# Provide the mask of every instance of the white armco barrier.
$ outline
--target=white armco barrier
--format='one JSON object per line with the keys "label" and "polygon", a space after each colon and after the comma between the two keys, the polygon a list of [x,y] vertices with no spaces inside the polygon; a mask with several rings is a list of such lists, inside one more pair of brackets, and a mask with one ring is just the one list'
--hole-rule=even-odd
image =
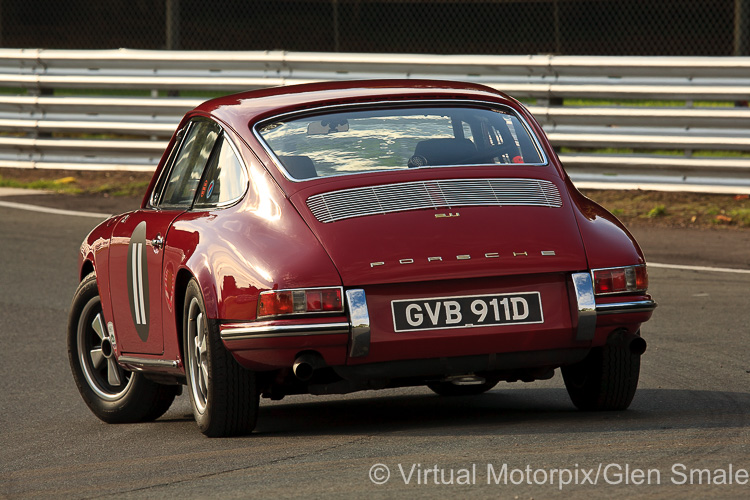
{"label": "white armco barrier", "polygon": [[0,107],[0,167],[96,170],[152,170],[181,116],[205,98],[174,96],[222,94],[264,87],[328,80],[386,78],[430,78],[469,81],[488,85],[527,102],[530,110],[543,125],[573,180],[585,187],[628,187],[750,193],[750,77],[750,57],[665,57],[493,56],[401,54],[297,53],[277,51],[223,52],[114,50],[102,51],[0,49]]}

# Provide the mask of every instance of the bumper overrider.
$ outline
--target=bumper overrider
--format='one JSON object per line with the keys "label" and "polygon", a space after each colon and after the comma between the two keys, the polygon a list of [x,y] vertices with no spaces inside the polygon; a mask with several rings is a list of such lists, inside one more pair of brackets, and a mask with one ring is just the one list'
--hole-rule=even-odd
{"label": "bumper overrider", "polygon": [[[360,289],[345,290],[346,316],[285,319],[222,324],[220,328],[221,338],[227,347],[243,365],[257,369],[276,369],[292,366],[300,352],[317,352],[326,360],[323,366],[345,365],[347,358],[363,358],[368,356],[370,349],[370,319],[364,290]],[[606,328],[623,324],[639,324],[647,320],[657,305],[649,296],[644,294],[636,298],[610,297],[596,299],[591,272],[571,273],[575,314],[575,344],[570,348],[585,355],[585,345],[601,335],[602,326]],[[530,353],[501,353],[503,357],[534,355]],[[552,361],[548,351],[538,351],[544,360]],[[564,356],[558,362],[565,363],[568,357]],[[637,337],[631,333],[629,337]]]}
{"label": "bumper overrider", "polygon": [[599,317],[618,314],[647,314],[638,322],[646,321],[657,305],[650,297],[646,296],[636,300],[611,297],[597,303],[591,273],[584,272],[580,273],[573,273],[571,277],[575,294],[578,319],[575,339],[579,341],[594,340]]}

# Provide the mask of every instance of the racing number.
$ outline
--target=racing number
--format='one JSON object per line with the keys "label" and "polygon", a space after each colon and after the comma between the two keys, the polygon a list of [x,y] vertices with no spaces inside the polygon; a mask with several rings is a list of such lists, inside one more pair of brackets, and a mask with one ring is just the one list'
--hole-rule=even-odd
{"label": "racing number", "polygon": [[146,221],[141,221],[133,231],[128,249],[127,264],[127,278],[131,315],[138,334],[143,342],[147,341],[149,333],[149,285],[146,245]]}

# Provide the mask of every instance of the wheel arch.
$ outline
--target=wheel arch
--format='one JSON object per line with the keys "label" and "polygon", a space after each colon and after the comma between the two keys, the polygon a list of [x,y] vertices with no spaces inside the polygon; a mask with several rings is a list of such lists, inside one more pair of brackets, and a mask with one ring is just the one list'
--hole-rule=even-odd
{"label": "wheel arch", "polygon": [[79,282],[83,281],[88,275],[95,272],[95,268],[93,262],[89,259],[84,259],[84,260],[80,268]]}
{"label": "wheel arch", "polygon": [[177,335],[177,340],[181,359],[185,359],[184,339],[183,330],[184,303],[186,294],[186,290],[189,283],[194,276],[190,270],[183,268],[178,271],[175,281],[174,312]]}

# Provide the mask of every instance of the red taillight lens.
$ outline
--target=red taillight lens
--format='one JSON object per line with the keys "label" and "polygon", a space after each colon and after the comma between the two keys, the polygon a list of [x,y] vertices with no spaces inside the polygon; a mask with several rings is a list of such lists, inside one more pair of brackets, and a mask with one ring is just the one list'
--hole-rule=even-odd
{"label": "red taillight lens", "polygon": [[597,294],[624,293],[631,292],[646,291],[648,287],[648,278],[646,266],[642,265],[638,266],[633,266],[617,268],[592,270],[595,292]]}
{"label": "red taillight lens", "polygon": [[257,318],[264,318],[275,316],[327,312],[343,312],[342,291],[340,287],[326,288],[302,289],[275,291],[262,291],[259,298]]}
{"label": "red taillight lens", "polygon": [[649,282],[648,281],[648,275],[646,266],[638,266],[635,268],[636,276],[636,288],[639,290],[647,290]]}
{"label": "red taillight lens", "polygon": [[261,293],[258,305],[258,316],[266,316],[290,314],[294,312],[294,305],[291,291],[283,291],[281,292],[268,293],[268,292]]}
{"label": "red taillight lens", "polygon": [[318,291],[310,291],[306,293],[307,307],[307,311],[318,311],[322,310],[322,292]]}
{"label": "red taillight lens", "polygon": [[342,302],[342,298],[341,289],[332,289],[322,292],[322,311],[343,311]]}

